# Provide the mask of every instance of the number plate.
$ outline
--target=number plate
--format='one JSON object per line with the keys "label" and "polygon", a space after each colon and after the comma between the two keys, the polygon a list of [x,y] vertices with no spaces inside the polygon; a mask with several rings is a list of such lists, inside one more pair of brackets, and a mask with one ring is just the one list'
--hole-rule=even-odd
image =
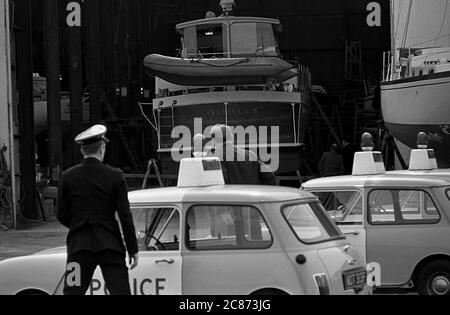
{"label": "number plate", "polygon": [[367,283],[367,271],[363,269],[357,269],[359,270],[355,270],[347,272],[343,274],[344,285],[344,289],[346,290],[350,290],[360,288],[366,285]]}

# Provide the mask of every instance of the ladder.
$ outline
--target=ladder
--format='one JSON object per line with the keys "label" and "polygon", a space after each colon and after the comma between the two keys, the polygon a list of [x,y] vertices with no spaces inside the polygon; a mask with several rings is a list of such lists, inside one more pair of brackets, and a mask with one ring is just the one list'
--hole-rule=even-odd
{"label": "ladder", "polygon": [[362,46],[360,41],[346,41],[345,56],[345,79],[351,81],[362,82],[364,77],[363,65],[362,54]]}
{"label": "ladder", "polygon": [[158,180],[160,187],[163,188],[165,187],[163,182],[162,179],[161,174],[158,167],[157,162],[155,159],[151,159],[148,163],[147,169],[145,174],[142,186],[142,190],[146,189],[148,185],[148,180],[150,176],[152,168],[154,168],[156,176]]}

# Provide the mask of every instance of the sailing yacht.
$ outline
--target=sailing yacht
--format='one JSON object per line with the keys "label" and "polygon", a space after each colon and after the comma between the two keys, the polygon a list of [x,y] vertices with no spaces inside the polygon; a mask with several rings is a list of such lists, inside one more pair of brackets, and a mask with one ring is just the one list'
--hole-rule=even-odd
{"label": "sailing yacht", "polygon": [[413,149],[416,145],[417,133],[426,132],[429,137],[430,146],[435,149],[440,167],[450,167],[450,0],[391,0],[392,28],[392,51],[384,54],[385,66],[383,75],[384,79],[381,85],[381,96],[383,117],[386,126],[397,140]]}

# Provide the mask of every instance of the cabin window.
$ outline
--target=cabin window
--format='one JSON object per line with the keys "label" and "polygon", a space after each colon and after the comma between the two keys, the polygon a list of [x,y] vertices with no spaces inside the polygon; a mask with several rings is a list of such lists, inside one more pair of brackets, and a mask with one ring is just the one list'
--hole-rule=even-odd
{"label": "cabin window", "polygon": [[264,23],[237,23],[239,22],[231,24],[231,49],[233,57],[257,56],[278,56],[278,48],[276,38],[274,32],[274,27],[272,24]]}
{"label": "cabin window", "polygon": [[375,190],[370,193],[369,198],[369,222],[373,225],[379,225],[432,224],[440,222],[440,214],[434,202],[427,192],[416,190]]}
{"label": "cabin window", "polygon": [[227,30],[225,24],[211,24],[209,25],[202,25],[186,28],[184,31],[183,42],[187,53],[187,57],[191,58],[195,57],[212,58],[221,58],[226,56],[227,50]]}

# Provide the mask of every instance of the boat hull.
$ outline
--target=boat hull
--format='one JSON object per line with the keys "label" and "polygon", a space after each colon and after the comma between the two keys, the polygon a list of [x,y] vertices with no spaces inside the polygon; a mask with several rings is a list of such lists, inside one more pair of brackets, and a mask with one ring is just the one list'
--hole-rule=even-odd
{"label": "boat hull", "polygon": [[[178,163],[171,158],[172,150],[179,152],[178,144],[182,135],[176,134],[178,138],[173,138],[174,127],[182,126],[188,134],[187,140],[197,134],[202,133],[207,136],[207,128],[219,124],[227,124],[245,133],[236,136],[236,145],[253,150],[262,150],[265,155],[279,151],[279,166],[276,173],[281,174],[292,172],[300,169],[303,137],[307,120],[310,100],[308,96],[297,93],[269,92],[216,92],[197,95],[191,95],[155,100],[155,114],[158,118],[159,132],[159,141],[163,172],[167,174],[177,175]],[[183,145],[183,151],[190,155],[190,149],[187,145]],[[171,104],[174,103],[180,104],[173,107],[159,104]],[[278,131],[278,137],[273,139],[274,133]],[[276,147],[276,151],[267,148]]]}
{"label": "boat hull", "polygon": [[386,126],[397,139],[411,148],[416,148],[417,133],[421,132],[425,132],[429,135],[430,145],[436,152],[440,167],[450,167],[450,72],[445,72],[421,77],[395,81],[382,84],[381,90],[382,108],[383,116]]}
{"label": "boat hull", "polygon": [[176,58],[159,55],[149,55],[144,59],[144,64],[150,74],[161,78],[171,83],[179,85],[194,86],[236,85],[243,84],[248,85],[261,84],[265,84],[269,82],[283,82],[298,75],[295,71],[291,71],[294,67],[289,63],[277,57],[266,57],[218,59],[186,59]]}

